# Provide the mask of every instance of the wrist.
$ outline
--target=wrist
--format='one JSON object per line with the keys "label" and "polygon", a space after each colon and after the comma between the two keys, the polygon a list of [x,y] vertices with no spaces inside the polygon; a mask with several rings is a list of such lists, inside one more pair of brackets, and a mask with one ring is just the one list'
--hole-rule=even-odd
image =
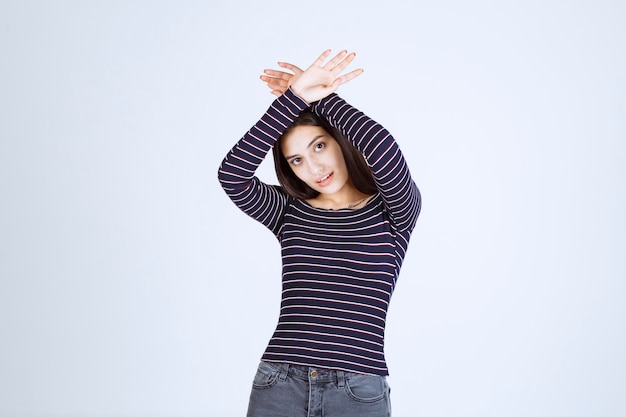
{"label": "wrist", "polygon": [[300,111],[305,109],[311,107],[311,104],[306,100],[295,92],[291,87],[288,87],[281,96],[286,98],[290,102],[297,106],[300,110]]}
{"label": "wrist", "polygon": [[308,99],[296,88],[295,89],[293,85],[289,87],[288,86],[288,91],[289,91],[303,101],[309,106],[310,106],[312,102]]}

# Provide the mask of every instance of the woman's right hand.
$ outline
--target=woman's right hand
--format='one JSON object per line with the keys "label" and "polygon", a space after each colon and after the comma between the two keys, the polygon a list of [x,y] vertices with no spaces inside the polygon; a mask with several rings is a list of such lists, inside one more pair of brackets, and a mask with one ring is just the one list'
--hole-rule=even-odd
{"label": "woman's right hand", "polygon": [[292,64],[284,62],[278,62],[278,65],[283,68],[288,69],[294,73],[291,73],[270,69],[264,69],[264,75],[260,75],[260,79],[265,82],[270,89],[272,94],[279,96],[285,93],[290,86],[294,76],[302,74],[303,70]]}
{"label": "woman's right hand", "polygon": [[339,86],[355,78],[363,73],[362,69],[354,70],[342,76],[338,76],[354,59],[356,55],[354,52],[349,54],[344,50],[338,54],[325,64],[324,63],[330,54],[331,50],[326,50],[315,60],[313,64],[304,71],[292,64],[286,63],[278,63],[282,67],[290,70],[295,74],[290,74],[286,72],[273,70],[264,70],[265,75],[261,75],[261,80],[265,81],[276,96],[282,94],[290,87],[300,97],[309,103],[317,101],[336,91]]}

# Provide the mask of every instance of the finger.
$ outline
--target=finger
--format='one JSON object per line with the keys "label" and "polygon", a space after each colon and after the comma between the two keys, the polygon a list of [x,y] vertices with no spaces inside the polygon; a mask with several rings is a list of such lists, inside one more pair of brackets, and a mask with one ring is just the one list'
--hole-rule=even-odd
{"label": "finger", "polygon": [[277,78],[268,77],[261,74],[260,78],[262,81],[266,83],[269,88],[273,90],[276,89],[284,89],[289,86],[289,82],[288,81]]}
{"label": "finger", "polygon": [[303,70],[296,66],[292,64],[284,62],[278,62],[278,65],[282,67],[290,70],[296,74],[304,72],[303,71]]}
{"label": "finger", "polygon": [[276,79],[267,79],[261,78],[262,81],[266,83],[266,84],[270,90],[285,90],[289,87],[289,82],[287,81]]}
{"label": "finger", "polygon": [[270,78],[260,77],[263,82],[267,84],[268,87],[272,88],[285,87],[289,85],[289,81],[281,80],[277,78]]}
{"label": "finger", "polygon": [[280,79],[282,78],[271,77],[263,75],[261,75],[260,78],[263,81],[267,83],[277,84],[281,82],[285,82],[287,81]]}
{"label": "finger", "polygon": [[263,74],[276,78],[284,79],[287,80],[294,76],[294,74],[292,74],[281,71],[269,69],[265,69]]}
{"label": "finger", "polygon": [[339,73],[345,69],[355,58],[356,57],[356,53],[352,52],[353,53],[348,54],[343,60],[339,61],[335,67],[330,70],[334,72],[335,73]]}
{"label": "finger", "polygon": [[340,52],[334,57],[325,65],[324,66],[325,69],[331,70],[337,66],[345,56],[347,52],[348,51],[344,50]]}
{"label": "finger", "polygon": [[340,84],[343,84],[348,82],[362,74],[365,71],[362,69],[356,69],[338,78],[340,80]]}
{"label": "finger", "polygon": [[331,52],[331,51],[332,50],[328,49],[322,53],[314,62],[312,65],[313,66],[322,66],[323,61],[324,62]]}
{"label": "finger", "polygon": [[271,94],[278,96],[280,96],[284,93],[282,91],[278,90],[273,90],[272,89]]}

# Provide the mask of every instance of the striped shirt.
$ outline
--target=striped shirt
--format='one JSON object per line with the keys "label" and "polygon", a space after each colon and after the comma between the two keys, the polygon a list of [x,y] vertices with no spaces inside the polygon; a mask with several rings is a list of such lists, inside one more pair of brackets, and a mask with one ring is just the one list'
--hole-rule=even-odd
{"label": "striped shirt", "polygon": [[278,325],[261,360],[387,376],[388,371],[384,355],[384,330],[389,303],[421,205],[421,197],[397,144],[387,130],[334,94],[314,104],[311,109],[341,131],[356,148],[362,152],[371,170],[379,192],[361,208],[332,210],[313,207],[308,202],[287,196],[279,187],[262,183],[255,175],[255,171],[282,133],[309,104],[289,90],[274,102],[263,116],[229,152],[220,166],[218,177],[226,193],[240,209],[269,228],[280,241],[282,256],[282,296]]}

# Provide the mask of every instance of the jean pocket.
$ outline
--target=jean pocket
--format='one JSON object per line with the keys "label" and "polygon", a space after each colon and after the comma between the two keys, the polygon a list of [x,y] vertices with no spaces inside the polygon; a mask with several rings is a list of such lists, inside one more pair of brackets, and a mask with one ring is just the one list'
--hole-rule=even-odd
{"label": "jean pocket", "polygon": [[361,402],[370,403],[379,401],[383,399],[387,393],[388,387],[385,377],[374,375],[360,375],[350,375],[346,380],[345,388],[349,396],[356,401]]}
{"label": "jean pocket", "polygon": [[281,371],[270,364],[266,362],[260,362],[255,375],[253,382],[253,388],[260,389],[264,389],[273,387],[277,382]]}

